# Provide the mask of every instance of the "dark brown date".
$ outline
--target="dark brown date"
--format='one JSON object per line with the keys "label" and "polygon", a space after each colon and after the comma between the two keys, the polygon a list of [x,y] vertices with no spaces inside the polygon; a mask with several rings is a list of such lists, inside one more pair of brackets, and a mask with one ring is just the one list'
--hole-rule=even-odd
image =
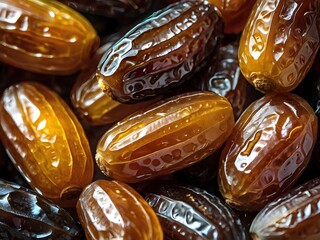
{"label": "dark brown date", "polygon": [[277,199],[269,204],[256,216],[251,225],[250,232],[254,240],[298,239],[311,240],[320,239],[320,178],[316,178],[296,188],[289,193]]}
{"label": "dark brown date", "polygon": [[63,209],[49,201],[48,201],[33,191],[22,187],[18,185],[0,180],[0,239],[13,239],[17,240],[38,239],[56,239],[63,240],[80,239],[81,235],[80,229],[76,223],[68,213]]}
{"label": "dark brown date", "polygon": [[216,197],[201,189],[175,185],[158,185],[157,187],[147,188],[143,194],[146,200],[156,213],[164,230],[165,239],[171,240],[186,239],[211,239],[238,240],[247,239],[247,235],[246,231],[237,215],[224,203]]}
{"label": "dark brown date", "polygon": [[312,109],[304,99],[293,94],[288,93],[286,94],[269,94],[254,102],[248,107],[238,120],[231,135],[227,141],[224,149],[221,155],[219,171],[219,188],[228,203],[240,210],[253,211],[257,211],[286,191],[296,182],[308,164],[317,136],[317,119]]}
{"label": "dark brown date", "polygon": [[135,102],[158,95],[171,87],[176,86],[192,76],[198,70],[205,64],[205,60],[214,50],[221,36],[222,28],[222,21],[218,15],[214,6],[204,1],[189,0],[186,0],[170,5],[166,8],[155,13],[133,28],[120,40],[107,51],[99,64],[97,74],[101,88],[109,94],[114,99],[121,102]]}

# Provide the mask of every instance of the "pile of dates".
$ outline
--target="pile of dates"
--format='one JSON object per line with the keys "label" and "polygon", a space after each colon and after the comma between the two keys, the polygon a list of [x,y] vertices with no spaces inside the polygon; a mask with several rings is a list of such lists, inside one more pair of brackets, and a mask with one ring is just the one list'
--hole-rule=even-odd
{"label": "pile of dates", "polygon": [[0,239],[67,239],[71,240],[116,239],[134,240],[191,239],[252,240],[275,239],[320,239],[320,128],[317,123],[320,109],[320,0],[58,0],[0,0]]}

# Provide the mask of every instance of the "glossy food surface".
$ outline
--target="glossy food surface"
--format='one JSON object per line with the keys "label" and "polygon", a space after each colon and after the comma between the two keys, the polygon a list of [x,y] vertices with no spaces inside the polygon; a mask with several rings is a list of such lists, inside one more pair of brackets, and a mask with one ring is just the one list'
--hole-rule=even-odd
{"label": "glossy food surface", "polygon": [[150,6],[152,0],[58,0],[68,6],[82,12],[88,12],[86,13],[96,14],[108,17],[121,19],[120,18],[136,17],[140,15],[146,11]]}
{"label": "glossy food surface", "polygon": [[252,103],[238,120],[231,135],[226,144],[221,156],[219,175],[219,186],[222,194],[228,203],[240,210],[256,211],[259,210],[286,190],[288,190],[297,179],[308,164],[317,136],[317,119],[312,109],[305,100],[293,94],[287,93],[285,94],[270,94]]}
{"label": "glossy food surface", "polygon": [[307,72],[310,68],[313,62],[320,45],[320,0],[277,0],[258,0],[249,18],[241,38],[239,50],[239,59],[241,70],[244,75],[248,80],[252,84],[261,92],[285,92],[293,90],[304,78]]}
{"label": "glossy food surface", "polygon": [[320,179],[318,178],[312,180],[293,190],[288,194],[277,199],[269,204],[257,215],[252,224],[250,230],[252,236],[254,240],[289,239],[300,239],[311,240],[320,239]]}
{"label": "glossy food surface", "polygon": [[0,0],[0,60],[16,67],[35,72],[57,74],[68,74],[76,72],[85,65],[96,50],[99,42],[98,38],[94,29],[87,20],[75,11],[68,7],[56,1],[30,0]]}
{"label": "glossy food surface", "polygon": [[170,240],[200,239],[215,240],[221,239],[228,240],[243,240],[247,239],[247,235],[246,231],[237,215],[224,203],[216,197],[201,189],[184,186],[168,185],[159,185],[155,187],[153,186],[148,189],[144,195],[146,200],[153,209],[157,215],[164,231],[165,239]]}
{"label": "glossy food surface", "polygon": [[163,238],[162,228],[154,212],[148,204],[136,191],[126,184],[115,181],[100,180],[94,182],[86,187],[82,193],[77,204],[77,212],[81,223],[85,231],[88,240],[102,239],[151,240],[162,240]]}
{"label": "glossy food surface", "polygon": [[76,223],[66,211],[51,202],[46,200],[31,190],[26,189],[15,184],[0,180],[0,239],[14,239],[18,240],[37,239],[59,239],[63,240],[80,239],[81,235],[80,230]]}
{"label": "glossy food surface", "polygon": [[93,163],[92,156],[88,142],[82,127],[75,116],[59,96],[44,86],[36,83],[28,82],[18,84],[14,85],[5,90],[0,103],[0,134],[1,140],[11,156],[12,161],[31,186],[45,197],[54,201],[63,206],[74,206],[83,188],[91,182],[93,173]]}
{"label": "glossy food surface", "polygon": [[214,50],[220,37],[222,29],[222,21],[216,12],[215,7],[209,3],[195,0],[183,0],[155,13],[132,29],[120,40],[108,50],[100,62],[97,73],[101,88],[109,94],[115,99],[122,102],[135,102],[161,93],[166,89],[177,85],[189,78],[204,64],[206,59]]}
{"label": "glossy food surface", "polygon": [[100,140],[97,147],[96,158],[98,164],[100,168],[106,175],[118,180],[126,182],[136,182],[161,175],[168,174],[188,166],[201,160],[211,154],[222,145],[230,134],[234,124],[234,119],[231,105],[226,99],[210,92],[192,92],[192,93],[180,95],[165,100],[136,113],[120,121],[105,133]]}

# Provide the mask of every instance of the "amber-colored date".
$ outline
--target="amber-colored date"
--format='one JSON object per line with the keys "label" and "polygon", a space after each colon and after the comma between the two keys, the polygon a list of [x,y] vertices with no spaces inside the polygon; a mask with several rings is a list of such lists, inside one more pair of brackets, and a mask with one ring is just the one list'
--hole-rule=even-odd
{"label": "amber-colored date", "polygon": [[232,108],[227,99],[211,92],[193,92],[187,94],[179,95],[165,100],[155,104],[124,119],[114,126],[102,136],[97,147],[96,159],[100,168],[106,175],[118,180],[126,182],[137,182],[143,180],[170,173],[186,167],[203,159],[212,153],[222,145],[231,133],[234,123]]}
{"label": "amber-colored date", "polygon": [[63,209],[49,201],[48,201],[33,191],[19,186],[15,184],[0,180],[0,239],[14,239],[18,240],[33,239],[58,239],[65,240],[80,239],[81,235],[81,230],[69,214]]}
{"label": "amber-colored date", "polygon": [[73,113],[58,95],[42,85],[30,82],[25,82],[11,86],[5,90],[0,103],[0,136],[1,140],[8,151],[14,164],[31,186],[45,197],[52,200],[60,205],[67,207],[74,206],[83,188],[91,182],[93,174],[93,163],[92,156],[88,142],[82,127]]}
{"label": "amber-colored date", "polygon": [[243,29],[247,21],[253,7],[256,1],[257,0],[209,0],[207,1],[215,5],[219,10],[224,21],[224,32],[227,33],[240,33]]}
{"label": "amber-colored date", "polygon": [[79,11],[94,14],[105,16],[107,17],[120,19],[123,18],[137,17],[145,12],[149,9],[152,0],[120,0],[122,1],[116,0],[58,0],[61,2]]}
{"label": "amber-colored date", "polygon": [[162,240],[163,236],[162,229],[158,219],[154,212],[145,200],[133,189],[129,186],[123,183],[115,181],[100,180],[92,183],[84,189],[77,204],[77,212],[81,223],[85,231],[88,240],[105,239],[152,240]]}
{"label": "amber-colored date", "polygon": [[169,5],[168,7],[155,13],[132,29],[119,41],[106,52],[99,65],[97,73],[101,88],[109,94],[114,99],[121,102],[135,102],[158,95],[171,87],[176,86],[192,76],[195,72],[201,68],[207,58],[213,51],[217,43],[221,36],[222,28],[222,21],[216,12],[215,7],[206,1],[188,0],[183,1]]}
{"label": "amber-colored date", "polygon": [[277,1],[271,0],[258,0],[249,18],[241,38],[239,50],[239,61],[241,70],[246,79],[251,83],[261,92],[285,92],[293,90],[304,78],[311,66],[313,62],[320,45],[320,0],[281,0]]}
{"label": "amber-colored date", "polygon": [[243,240],[247,239],[247,233],[238,216],[224,203],[221,200],[205,191],[198,188],[193,188],[185,186],[163,184],[155,187],[153,186],[145,190],[144,196],[146,200],[156,213],[158,217],[164,232],[165,239],[170,240],[199,239],[216,240],[220,239],[231,240]]}
{"label": "amber-colored date", "polygon": [[240,210],[256,211],[261,209],[268,203],[290,188],[299,177],[307,165],[317,138],[317,119],[312,109],[304,99],[293,94],[287,93],[285,94],[270,94],[252,103],[238,120],[231,135],[226,144],[221,156],[219,175],[218,181],[221,193],[229,204]]}
{"label": "amber-colored date", "polygon": [[75,11],[61,3],[54,1],[30,0],[2,0],[0,3],[0,61],[7,63],[16,67],[35,72],[57,74],[68,74],[73,73],[79,70],[85,65],[96,50],[99,44],[99,40],[94,29],[87,20]]}
{"label": "amber-colored date", "polygon": [[320,204],[319,206],[320,198],[320,179],[318,178],[310,181],[296,188],[289,193],[277,199],[269,204],[256,216],[251,225],[250,232],[254,240],[283,239],[302,239],[309,240],[320,239]]}

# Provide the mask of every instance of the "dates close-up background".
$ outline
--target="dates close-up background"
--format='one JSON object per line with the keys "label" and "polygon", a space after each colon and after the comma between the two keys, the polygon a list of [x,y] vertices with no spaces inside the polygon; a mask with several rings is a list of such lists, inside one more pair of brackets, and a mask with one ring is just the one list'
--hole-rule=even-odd
{"label": "dates close-up background", "polygon": [[317,123],[320,109],[320,0],[58,0],[0,0],[0,239],[44,239],[97,240],[108,239],[141,240],[212,239],[225,240],[320,239],[320,128]]}

